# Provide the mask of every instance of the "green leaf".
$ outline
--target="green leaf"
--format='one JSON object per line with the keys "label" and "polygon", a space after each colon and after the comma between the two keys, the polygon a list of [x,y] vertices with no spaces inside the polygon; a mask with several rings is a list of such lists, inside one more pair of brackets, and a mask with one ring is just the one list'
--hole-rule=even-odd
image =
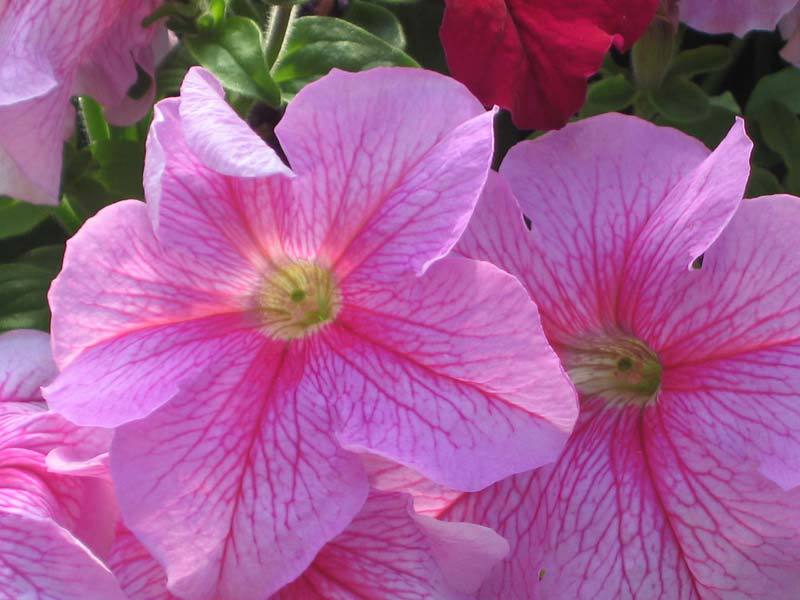
{"label": "green leaf", "polygon": [[662,116],[654,120],[657,124],[670,126],[679,129],[703,142],[706,146],[712,149],[716,148],[725,137],[735,122],[735,114],[727,109],[713,106],[704,118],[697,120],[680,122],[667,119]]}
{"label": "green leaf", "polygon": [[8,238],[26,233],[30,231],[40,223],[46,219],[52,214],[53,208],[46,206],[36,205],[26,202],[19,201],[3,196],[0,199],[0,239]]}
{"label": "green leaf", "polygon": [[770,101],[762,105],[759,110],[754,116],[760,127],[760,131],[766,145],[780,155],[786,164],[791,167],[800,167],[800,121],[797,117],[789,108],[777,101]]}
{"label": "green leaf", "polygon": [[667,119],[677,122],[689,122],[703,119],[709,114],[710,106],[709,98],[701,88],[689,80],[682,78],[669,78],[657,89],[651,92],[650,98],[657,111]]}
{"label": "green leaf", "polygon": [[745,196],[748,198],[752,198],[782,193],[785,191],[776,176],[768,170],[757,166],[752,166]]}
{"label": "green leaf", "polygon": [[40,248],[19,258],[13,262],[0,264],[0,331],[22,328],[31,328],[48,331],[50,316],[47,300],[47,292],[60,267],[63,254],[63,245]]}
{"label": "green leaf", "polygon": [[334,67],[349,71],[359,71],[378,66],[396,65],[401,66],[419,66],[415,61],[401,50],[359,27],[340,19],[310,16],[297,19],[291,29],[282,54],[275,66],[273,73],[275,79],[286,93],[291,94],[295,93],[305,85],[326,74]]}
{"label": "green leaf", "polygon": [[637,91],[633,84],[623,75],[616,75],[599,80],[591,84],[588,91],[587,100],[581,112],[581,117],[587,117],[608,112],[620,111],[630,106],[634,101]]}
{"label": "green leaf", "polygon": [[391,45],[401,49],[405,49],[406,41],[404,32],[399,20],[391,11],[379,5],[359,0],[353,0],[349,5],[344,17],[348,21],[360,27]]}
{"label": "green leaf", "polygon": [[693,49],[684,51],[678,54],[674,59],[669,72],[670,76],[677,76],[692,77],[701,74],[723,69],[729,64],[732,58],[732,54],[729,46],[717,45],[706,45]]}
{"label": "green leaf", "polygon": [[742,113],[741,108],[733,95],[730,91],[725,91],[722,95],[708,97],[712,107],[722,108],[732,113],[739,115]]}
{"label": "green leaf", "polygon": [[105,141],[92,143],[90,147],[93,155],[100,165],[98,172],[98,178],[117,199],[144,198],[142,182],[145,150],[143,142],[123,139],[113,139]]}
{"label": "green leaf", "polygon": [[775,73],[761,78],[752,93],[746,107],[746,114],[751,115],[757,113],[770,101],[780,102],[795,114],[800,114],[800,71],[792,66]]}
{"label": "green leaf", "polygon": [[218,77],[226,88],[240,94],[259,99],[272,106],[278,107],[281,102],[280,89],[270,75],[262,50],[262,36],[260,28],[253,20],[244,17],[228,16],[220,27],[200,35],[186,36],[184,40],[187,48],[195,59]]}
{"label": "green leaf", "polygon": [[178,44],[171,50],[158,67],[156,73],[156,81],[157,97],[161,99],[168,96],[174,95],[178,95],[182,81],[185,76],[188,69],[198,63],[187,50],[184,44]]}

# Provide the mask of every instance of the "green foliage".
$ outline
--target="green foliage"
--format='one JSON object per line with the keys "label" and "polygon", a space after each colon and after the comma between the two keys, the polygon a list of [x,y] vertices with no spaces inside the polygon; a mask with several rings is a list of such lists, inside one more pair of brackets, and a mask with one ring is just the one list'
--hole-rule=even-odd
{"label": "green foliage", "polygon": [[275,66],[272,74],[286,95],[293,95],[305,85],[328,73],[333,67],[350,71],[359,71],[378,66],[418,66],[416,62],[401,49],[388,43],[383,39],[345,20],[315,16],[296,19],[291,29],[282,54]]}
{"label": "green foliage", "polygon": [[41,247],[29,252],[12,262],[0,263],[0,332],[20,328],[29,328],[47,331],[49,328],[50,314],[46,296],[51,282],[59,271],[65,247],[58,245]]}
{"label": "green foliage", "polygon": [[51,207],[35,205],[26,202],[22,202],[6,197],[0,197],[0,239],[17,236],[28,232],[51,215],[53,210]]}
{"label": "green foliage", "polygon": [[188,50],[197,61],[217,76],[226,88],[250,98],[260,100],[272,106],[279,106],[281,102],[280,89],[270,75],[263,51],[263,42],[261,29],[252,19],[228,15],[220,25],[202,33],[186,37],[184,41]]}

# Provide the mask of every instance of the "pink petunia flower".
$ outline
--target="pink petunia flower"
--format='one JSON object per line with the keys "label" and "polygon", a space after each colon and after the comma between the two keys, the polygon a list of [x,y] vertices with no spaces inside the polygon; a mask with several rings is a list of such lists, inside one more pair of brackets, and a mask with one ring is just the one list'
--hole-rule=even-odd
{"label": "pink petunia flower", "polygon": [[[368,600],[382,600],[390,598],[412,598],[422,600],[465,600],[473,595],[492,568],[509,552],[508,543],[490,529],[472,524],[438,521],[428,516],[416,514],[411,506],[411,498],[405,494],[373,491],[362,509],[345,531],[326,544],[303,574],[271,597],[275,600],[349,600],[353,598]],[[161,568],[130,532],[122,527],[112,549],[110,565],[130,600],[174,600],[166,586],[166,578]]]}
{"label": "pink petunia flower", "polygon": [[679,0],[680,19],[693,28],[714,34],[731,33],[741,36],[752,30],[771,30],[775,28],[781,19],[798,4],[798,0]]}
{"label": "pink petunia flower", "polygon": [[[476,494],[464,495],[444,510],[449,518],[492,526],[512,544],[512,554],[482,591],[480,598],[588,599],[797,598],[800,572],[800,436],[800,265],[796,234],[800,225],[800,199],[784,195],[741,202],[748,176],[751,145],[740,120],[714,154],[685,134],[620,115],[608,115],[584,121],[512,149],[500,170],[506,181],[493,177],[458,250],[467,256],[490,260],[520,278],[540,308],[544,329],[581,395],[581,417],[563,453],[556,464],[510,478]],[[523,224],[522,213],[532,218],[530,230]]]}
{"label": "pink petunia flower", "polygon": [[57,415],[47,412],[39,392],[40,385],[51,381],[56,372],[50,352],[48,335],[40,332],[21,330],[0,335],[0,599],[35,598],[45,600],[123,600],[123,596],[112,574],[97,557],[108,551],[117,514],[110,481],[92,475],[98,467],[91,458],[108,443],[110,436],[101,431],[76,428]]}
{"label": "pink petunia flower", "polygon": [[224,101],[221,86],[209,73],[196,67],[186,76],[180,97],[159,102],[148,142],[145,182],[148,203],[123,202],[103,210],[70,241],[63,269],[51,290],[55,357],[63,373],[45,392],[55,409],[77,423],[119,427],[112,446],[112,470],[126,524],[166,569],[173,594],[190,599],[263,599],[300,575],[327,542],[341,533],[361,509],[368,494],[367,475],[354,451],[370,451],[413,467],[430,478],[456,488],[476,490],[509,475],[552,461],[561,449],[578,411],[574,391],[542,333],[535,306],[515,278],[486,263],[446,256],[466,226],[485,181],[492,154],[492,117],[461,84],[423,70],[378,69],[354,75],[336,71],[297,94],[276,131],[293,171],[241,121]]}
{"label": "pink petunia flower", "polygon": [[0,194],[37,203],[57,204],[62,158],[62,138],[71,130],[72,108],[68,100],[72,94],[91,94],[106,107],[106,116],[112,124],[125,125],[143,117],[154,100],[154,84],[135,91],[139,70],[152,78],[157,56],[167,47],[166,30],[161,26],[141,27],[141,21],[159,4],[160,0],[8,0],[0,3]]}

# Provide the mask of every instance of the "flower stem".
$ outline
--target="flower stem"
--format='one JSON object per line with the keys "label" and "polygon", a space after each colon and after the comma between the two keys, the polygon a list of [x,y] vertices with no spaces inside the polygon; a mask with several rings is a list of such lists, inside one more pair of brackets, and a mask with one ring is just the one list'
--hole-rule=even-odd
{"label": "flower stem", "polygon": [[110,130],[108,125],[103,116],[102,109],[99,104],[89,97],[81,96],[79,102],[83,120],[90,142],[102,141],[110,139]]}
{"label": "flower stem", "polygon": [[280,53],[288,28],[291,19],[293,8],[292,4],[285,3],[281,5],[274,7],[270,17],[265,52],[266,61],[270,68],[274,65]]}

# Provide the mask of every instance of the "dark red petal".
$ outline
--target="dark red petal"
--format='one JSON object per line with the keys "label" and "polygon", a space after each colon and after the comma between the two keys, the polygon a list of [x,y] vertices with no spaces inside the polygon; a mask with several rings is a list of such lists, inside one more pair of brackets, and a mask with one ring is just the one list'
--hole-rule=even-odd
{"label": "dark red petal", "polygon": [[642,35],[655,13],[658,0],[448,0],[440,35],[453,76],[463,82],[486,104],[496,104],[511,111],[515,125],[522,128],[550,129],[562,126],[582,105],[586,94],[588,77],[597,72],[606,53],[613,43],[625,51]]}

